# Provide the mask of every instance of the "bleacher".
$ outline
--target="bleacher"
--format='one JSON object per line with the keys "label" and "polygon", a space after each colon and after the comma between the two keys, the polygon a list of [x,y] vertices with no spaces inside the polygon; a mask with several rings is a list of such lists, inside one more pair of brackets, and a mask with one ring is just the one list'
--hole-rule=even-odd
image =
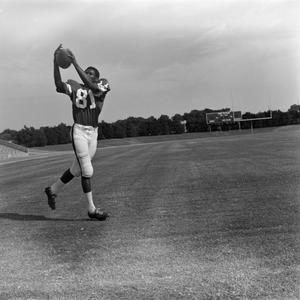
{"label": "bleacher", "polygon": [[0,139],[0,160],[4,160],[15,157],[21,157],[28,156],[28,149],[25,147]]}

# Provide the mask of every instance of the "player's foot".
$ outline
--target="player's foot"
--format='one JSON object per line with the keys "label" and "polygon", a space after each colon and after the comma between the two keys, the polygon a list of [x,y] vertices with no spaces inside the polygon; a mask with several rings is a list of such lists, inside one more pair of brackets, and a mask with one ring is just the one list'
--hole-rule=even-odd
{"label": "player's foot", "polygon": [[52,193],[52,192],[50,187],[46,187],[45,190],[45,192],[48,198],[48,203],[49,207],[53,210],[55,210],[56,206],[55,208],[55,198],[57,197],[56,194]]}
{"label": "player's foot", "polygon": [[104,212],[105,211],[100,211],[99,207],[98,209],[97,207],[94,212],[88,212],[88,214],[89,218],[94,219],[101,221],[105,221],[109,216],[108,213]]}

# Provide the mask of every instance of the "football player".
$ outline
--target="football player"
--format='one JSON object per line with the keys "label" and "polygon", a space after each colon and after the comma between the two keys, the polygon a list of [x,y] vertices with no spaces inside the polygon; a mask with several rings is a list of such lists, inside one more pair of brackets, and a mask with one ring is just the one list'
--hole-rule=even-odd
{"label": "football player", "polygon": [[55,210],[55,200],[60,190],[75,177],[81,176],[81,181],[82,189],[88,201],[88,216],[92,219],[103,221],[109,216],[107,213],[95,207],[93,199],[91,184],[91,179],[93,172],[92,159],[96,153],[98,130],[98,118],[102,108],[106,94],[110,91],[110,87],[106,79],[101,79],[99,72],[96,68],[90,66],[84,71],[78,64],[74,55],[71,51],[69,56],[74,67],[83,83],[79,83],[74,80],[62,81],[59,67],[55,59],[56,54],[62,46],[61,44],[54,52],[54,79],[57,92],[66,94],[70,99],[72,103],[72,110],[74,123],[71,130],[71,138],[75,157],[70,168],[65,171],[60,178],[50,186],[44,189],[48,199],[48,204],[51,209]]}

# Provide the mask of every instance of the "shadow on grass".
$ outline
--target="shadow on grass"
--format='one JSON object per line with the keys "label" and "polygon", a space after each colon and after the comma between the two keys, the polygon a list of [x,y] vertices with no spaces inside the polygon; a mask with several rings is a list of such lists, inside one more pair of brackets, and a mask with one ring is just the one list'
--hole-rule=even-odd
{"label": "shadow on grass", "polygon": [[16,213],[0,213],[0,219],[21,220],[19,221],[91,221],[90,219],[86,218],[77,219],[55,218],[49,218],[42,215],[34,215],[26,214],[24,215]]}

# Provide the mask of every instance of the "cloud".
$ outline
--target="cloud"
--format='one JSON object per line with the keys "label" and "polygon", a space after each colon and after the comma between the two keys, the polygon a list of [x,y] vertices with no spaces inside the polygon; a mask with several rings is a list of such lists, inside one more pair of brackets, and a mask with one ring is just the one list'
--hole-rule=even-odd
{"label": "cloud", "polygon": [[[270,89],[275,96],[285,92],[287,96],[277,102],[285,105],[291,95],[299,95],[299,69],[299,23],[298,19],[299,1],[281,0],[211,0],[207,1],[187,0],[98,0],[64,0],[60,1],[24,0],[1,1],[0,8],[0,34],[4,42],[0,48],[0,87],[10,98],[5,104],[5,115],[15,114],[14,124],[25,121],[23,106],[35,105],[33,111],[27,110],[26,120],[37,120],[38,115],[44,116],[38,120],[46,125],[51,120],[45,120],[44,107],[51,111],[51,101],[57,101],[55,105],[61,105],[61,95],[55,94],[52,71],[53,51],[59,43],[73,50],[81,66],[94,65],[99,68],[102,75],[108,78],[112,85],[111,102],[105,108],[105,117],[110,120],[137,114],[146,116],[155,112],[174,113],[196,108],[226,106],[229,90],[233,89],[245,106],[259,106],[259,97]],[[63,78],[78,77],[74,69],[70,68],[62,72]],[[66,104],[61,114],[69,115],[70,107]],[[8,125],[10,121],[4,117],[0,121]],[[21,106],[13,107],[20,99],[23,101]],[[34,102],[37,94],[40,102]],[[9,94],[9,90],[14,90],[14,95]]]}

